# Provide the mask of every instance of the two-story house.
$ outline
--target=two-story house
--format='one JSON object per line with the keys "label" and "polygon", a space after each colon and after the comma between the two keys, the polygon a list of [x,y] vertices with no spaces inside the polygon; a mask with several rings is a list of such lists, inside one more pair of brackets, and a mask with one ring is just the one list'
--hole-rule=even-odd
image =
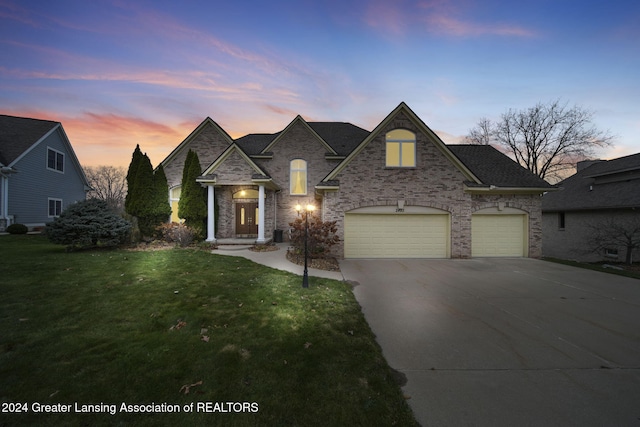
{"label": "two-story house", "polygon": [[[207,117],[162,163],[168,180],[175,221],[185,156],[190,148],[198,153],[202,169],[198,181],[208,189],[208,241],[241,236],[254,238],[257,243],[269,241],[274,230],[286,230],[298,214],[294,206],[312,204],[316,214],[325,220],[337,221],[340,243],[336,255],[348,258],[462,258],[485,256],[540,257],[542,237],[540,195],[554,188],[489,145],[446,145],[405,103],[401,103],[371,131],[344,122],[307,122],[299,115],[283,130],[274,134],[251,134],[234,140],[214,121]],[[214,224],[216,206],[218,224]]]}
{"label": "two-story house", "polygon": [[70,204],[85,199],[89,186],[88,182],[61,123],[47,120],[0,115],[0,232],[13,223],[21,223],[32,229],[43,226],[59,215]]}

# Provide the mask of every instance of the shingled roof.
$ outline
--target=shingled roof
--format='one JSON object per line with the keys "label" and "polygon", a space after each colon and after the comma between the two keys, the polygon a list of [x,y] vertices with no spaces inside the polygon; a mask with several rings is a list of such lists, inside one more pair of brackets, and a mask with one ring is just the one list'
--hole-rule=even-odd
{"label": "shingled roof", "polygon": [[280,133],[280,132],[273,134],[249,134],[239,138],[234,141],[246,154],[250,155],[256,155],[262,152],[264,148],[268,146]]}
{"label": "shingled roof", "polygon": [[629,208],[640,208],[640,153],[606,161],[600,161],[580,170],[575,174],[559,183],[560,191],[546,194],[542,199],[542,211],[566,211],[608,209]]}
{"label": "shingled roof", "polygon": [[350,153],[368,136],[370,132],[350,123],[342,122],[308,122],[309,126],[326,142],[330,145],[337,154],[342,156],[346,156]]}
{"label": "shingled roof", "polygon": [[4,115],[0,115],[0,163],[5,166],[9,166],[13,162],[59,123],[52,121],[27,118]]}
{"label": "shingled roof", "polygon": [[[490,186],[514,188],[547,188],[551,189],[555,187],[521,166],[507,156],[490,145],[446,145],[460,161],[482,182],[481,186]],[[479,186],[475,183],[466,183],[470,186]]]}
{"label": "shingled roof", "polygon": [[[350,123],[340,122],[306,122],[339,156],[346,156],[365,138],[369,135],[369,131],[361,128]],[[256,155],[261,153],[273,140],[279,136],[281,132],[271,134],[261,133],[249,134],[235,140],[236,144],[248,155]]]}

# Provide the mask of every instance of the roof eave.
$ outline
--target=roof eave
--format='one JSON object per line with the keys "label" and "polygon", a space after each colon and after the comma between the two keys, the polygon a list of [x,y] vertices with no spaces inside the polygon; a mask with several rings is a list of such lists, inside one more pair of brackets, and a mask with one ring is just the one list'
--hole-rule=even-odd
{"label": "roof eave", "polygon": [[470,186],[464,183],[464,192],[472,194],[540,194],[552,191],[557,191],[558,187],[501,187],[493,185],[479,186]]}

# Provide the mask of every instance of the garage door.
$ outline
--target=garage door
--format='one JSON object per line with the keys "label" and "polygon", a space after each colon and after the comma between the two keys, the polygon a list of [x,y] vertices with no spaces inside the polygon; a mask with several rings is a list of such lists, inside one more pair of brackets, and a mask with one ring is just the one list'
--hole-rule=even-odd
{"label": "garage door", "polygon": [[525,256],[525,232],[526,216],[521,214],[517,215],[483,215],[477,214],[472,216],[472,257],[508,257],[513,256],[518,257]]}
{"label": "garage door", "polygon": [[345,258],[448,258],[448,215],[432,214],[413,215],[409,214],[396,215],[388,214],[347,214],[345,216]]}

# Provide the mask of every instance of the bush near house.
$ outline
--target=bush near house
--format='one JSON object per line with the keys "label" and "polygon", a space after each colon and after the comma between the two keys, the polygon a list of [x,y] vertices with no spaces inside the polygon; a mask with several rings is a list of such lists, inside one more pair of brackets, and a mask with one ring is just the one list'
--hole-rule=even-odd
{"label": "bush near house", "polygon": [[50,241],[57,244],[67,245],[68,250],[93,248],[98,247],[116,247],[125,242],[131,229],[131,224],[110,210],[106,202],[95,198],[75,203],[62,212],[52,223],[47,224],[45,232]]}
{"label": "bush near house", "polygon": [[15,223],[17,224],[13,224],[9,225],[6,229],[6,233],[7,232],[11,234],[26,234],[28,231],[28,227],[23,224]]}
{"label": "bush near house", "polygon": [[[308,256],[312,258],[322,258],[330,255],[331,251],[331,247],[338,243],[339,239],[336,234],[337,230],[336,221],[322,221],[319,217],[309,214],[307,247],[308,245]],[[299,254],[304,254],[305,228],[305,220],[304,214],[289,224],[292,228],[291,233],[291,244]]]}
{"label": "bush near house", "polygon": [[186,247],[192,244],[197,234],[192,228],[182,224],[173,222],[159,225],[156,230],[161,239],[169,243],[176,243],[181,247]]}

